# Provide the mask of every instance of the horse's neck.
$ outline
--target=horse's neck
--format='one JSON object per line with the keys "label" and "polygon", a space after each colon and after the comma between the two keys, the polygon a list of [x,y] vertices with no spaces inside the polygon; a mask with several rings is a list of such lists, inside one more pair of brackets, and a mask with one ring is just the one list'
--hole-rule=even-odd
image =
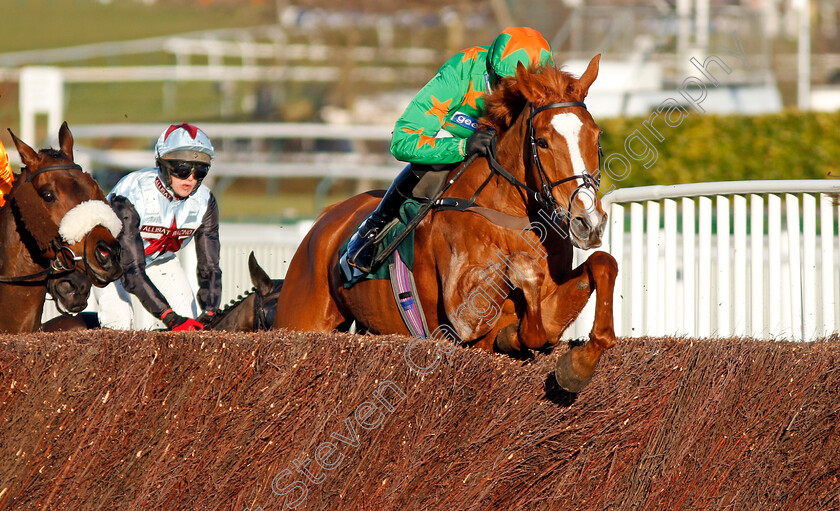
{"label": "horse's neck", "polygon": [[[0,312],[0,332],[19,333],[37,330],[43,310],[44,302],[46,295],[46,286],[34,284],[21,285],[0,283]],[[17,229],[11,205],[7,204],[0,209],[0,276],[8,277],[26,275],[36,273],[42,270],[42,266],[34,262]]]}
{"label": "horse's neck", "polygon": [[0,275],[4,276],[23,275],[39,272],[46,267],[35,262],[19,231],[13,213],[11,205],[7,204],[0,209],[0,246]]}
{"label": "horse's neck", "polygon": [[20,285],[0,284],[0,308],[3,312],[0,316],[0,332],[7,333],[22,333],[35,331],[39,328],[46,295],[46,287],[42,285]]}
{"label": "horse's neck", "polygon": [[[515,186],[500,175],[495,174],[474,201],[477,205],[490,208],[515,217],[528,217],[527,196],[524,190]],[[569,238],[561,236],[558,231],[544,225],[550,218],[533,215],[528,220],[542,224],[544,235],[542,247],[547,255],[545,261],[551,276],[557,282],[564,280],[566,275],[572,268],[573,249]],[[478,158],[452,186],[446,195],[451,197],[470,198],[492,172],[486,159]],[[500,149],[498,155],[500,164],[522,182],[526,181],[524,174],[524,156],[520,146],[510,145]],[[512,132],[507,144],[519,144]]]}
{"label": "horse's neck", "polygon": [[[474,161],[471,165],[451,187],[445,196],[468,199],[472,197],[479,188],[490,178],[475,200],[477,205],[503,212],[511,216],[522,217],[527,216],[527,212],[524,194],[515,186],[498,174],[491,175],[491,170],[486,159],[480,158]],[[506,169],[510,170],[506,165]]]}
{"label": "horse's neck", "polygon": [[256,299],[254,294],[250,294],[236,304],[224,308],[219,319],[208,328],[212,330],[237,331],[252,331],[254,322],[254,300]]}

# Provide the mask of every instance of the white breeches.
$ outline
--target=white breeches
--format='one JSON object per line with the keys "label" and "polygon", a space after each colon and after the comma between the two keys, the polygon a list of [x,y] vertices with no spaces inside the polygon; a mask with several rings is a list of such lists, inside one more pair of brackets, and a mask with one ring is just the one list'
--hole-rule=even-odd
{"label": "white breeches", "polygon": [[[120,330],[145,330],[165,328],[165,325],[142,307],[137,299],[129,294],[118,280],[103,288],[93,288],[99,311],[99,320],[102,327]],[[165,262],[146,266],[146,273],[150,280],[164,296],[172,309],[178,314],[185,317],[196,318],[198,314],[198,305],[184,269],[176,257]]]}

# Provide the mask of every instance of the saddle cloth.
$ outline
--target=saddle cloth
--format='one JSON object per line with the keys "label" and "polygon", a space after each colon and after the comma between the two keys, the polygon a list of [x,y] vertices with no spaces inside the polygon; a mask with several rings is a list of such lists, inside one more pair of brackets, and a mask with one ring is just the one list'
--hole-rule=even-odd
{"label": "saddle cloth", "polygon": [[[348,289],[362,280],[375,279],[389,279],[389,265],[395,261],[393,252],[379,267],[374,268],[371,273],[364,273],[348,264],[346,254],[349,237],[342,245],[339,251],[339,267],[344,287]],[[393,239],[402,232],[420,208],[422,204],[416,200],[410,199],[403,204],[396,219],[385,228],[376,243],[377,252],[388,246]],[[413,269],[414,257],[414,235],[412,231],[400,244],[397,249],[403,262],[409,270]]]}
{"label": "saddle cloth", "polygon": [[[360,281],[370,279],[389,279],[401,315],[410,333],[415,337],[426,338],[428,334],[428,326],[417,293],[412,271],[414,259],[414,235],[412,231],[388,257],[381,265],[368,274],[360,271],[347,263],[347,246],[349,239],[343,244],[339,252],[339,267],[344,287],[348,289]],[[389,225],[377,241],[377,251],[382,250],[404,230],[421,206],[420,202],[408,199],[401,208],[397,219]]]}

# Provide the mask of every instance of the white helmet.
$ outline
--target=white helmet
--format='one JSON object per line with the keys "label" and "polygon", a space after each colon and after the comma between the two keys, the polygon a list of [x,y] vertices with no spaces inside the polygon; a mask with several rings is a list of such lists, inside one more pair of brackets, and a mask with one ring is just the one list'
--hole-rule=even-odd
{"label": "white helmet", "polygon": [[189,161],[195,161],[209,164],[215,156],[214,150],[209,138],[204,132],[195,126],[185,123],[178,125],[171,125],[161,134],[155,146],[155,157],[159,158]]}

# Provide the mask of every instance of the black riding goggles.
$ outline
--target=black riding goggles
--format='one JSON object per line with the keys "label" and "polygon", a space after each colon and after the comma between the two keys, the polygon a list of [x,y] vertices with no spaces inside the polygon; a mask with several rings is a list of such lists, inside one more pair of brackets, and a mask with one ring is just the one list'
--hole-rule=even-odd
{"label": "black riding goggles", "polygon": [[172,176],[181,179],[188,179],[190,175],[194,175],[195,179],[199,181],[203,180],[207,175],[209,171],[210,165],[205,163],[188,161],[174,160],[168,160],[160,159],[161,162],[167,172]]}

